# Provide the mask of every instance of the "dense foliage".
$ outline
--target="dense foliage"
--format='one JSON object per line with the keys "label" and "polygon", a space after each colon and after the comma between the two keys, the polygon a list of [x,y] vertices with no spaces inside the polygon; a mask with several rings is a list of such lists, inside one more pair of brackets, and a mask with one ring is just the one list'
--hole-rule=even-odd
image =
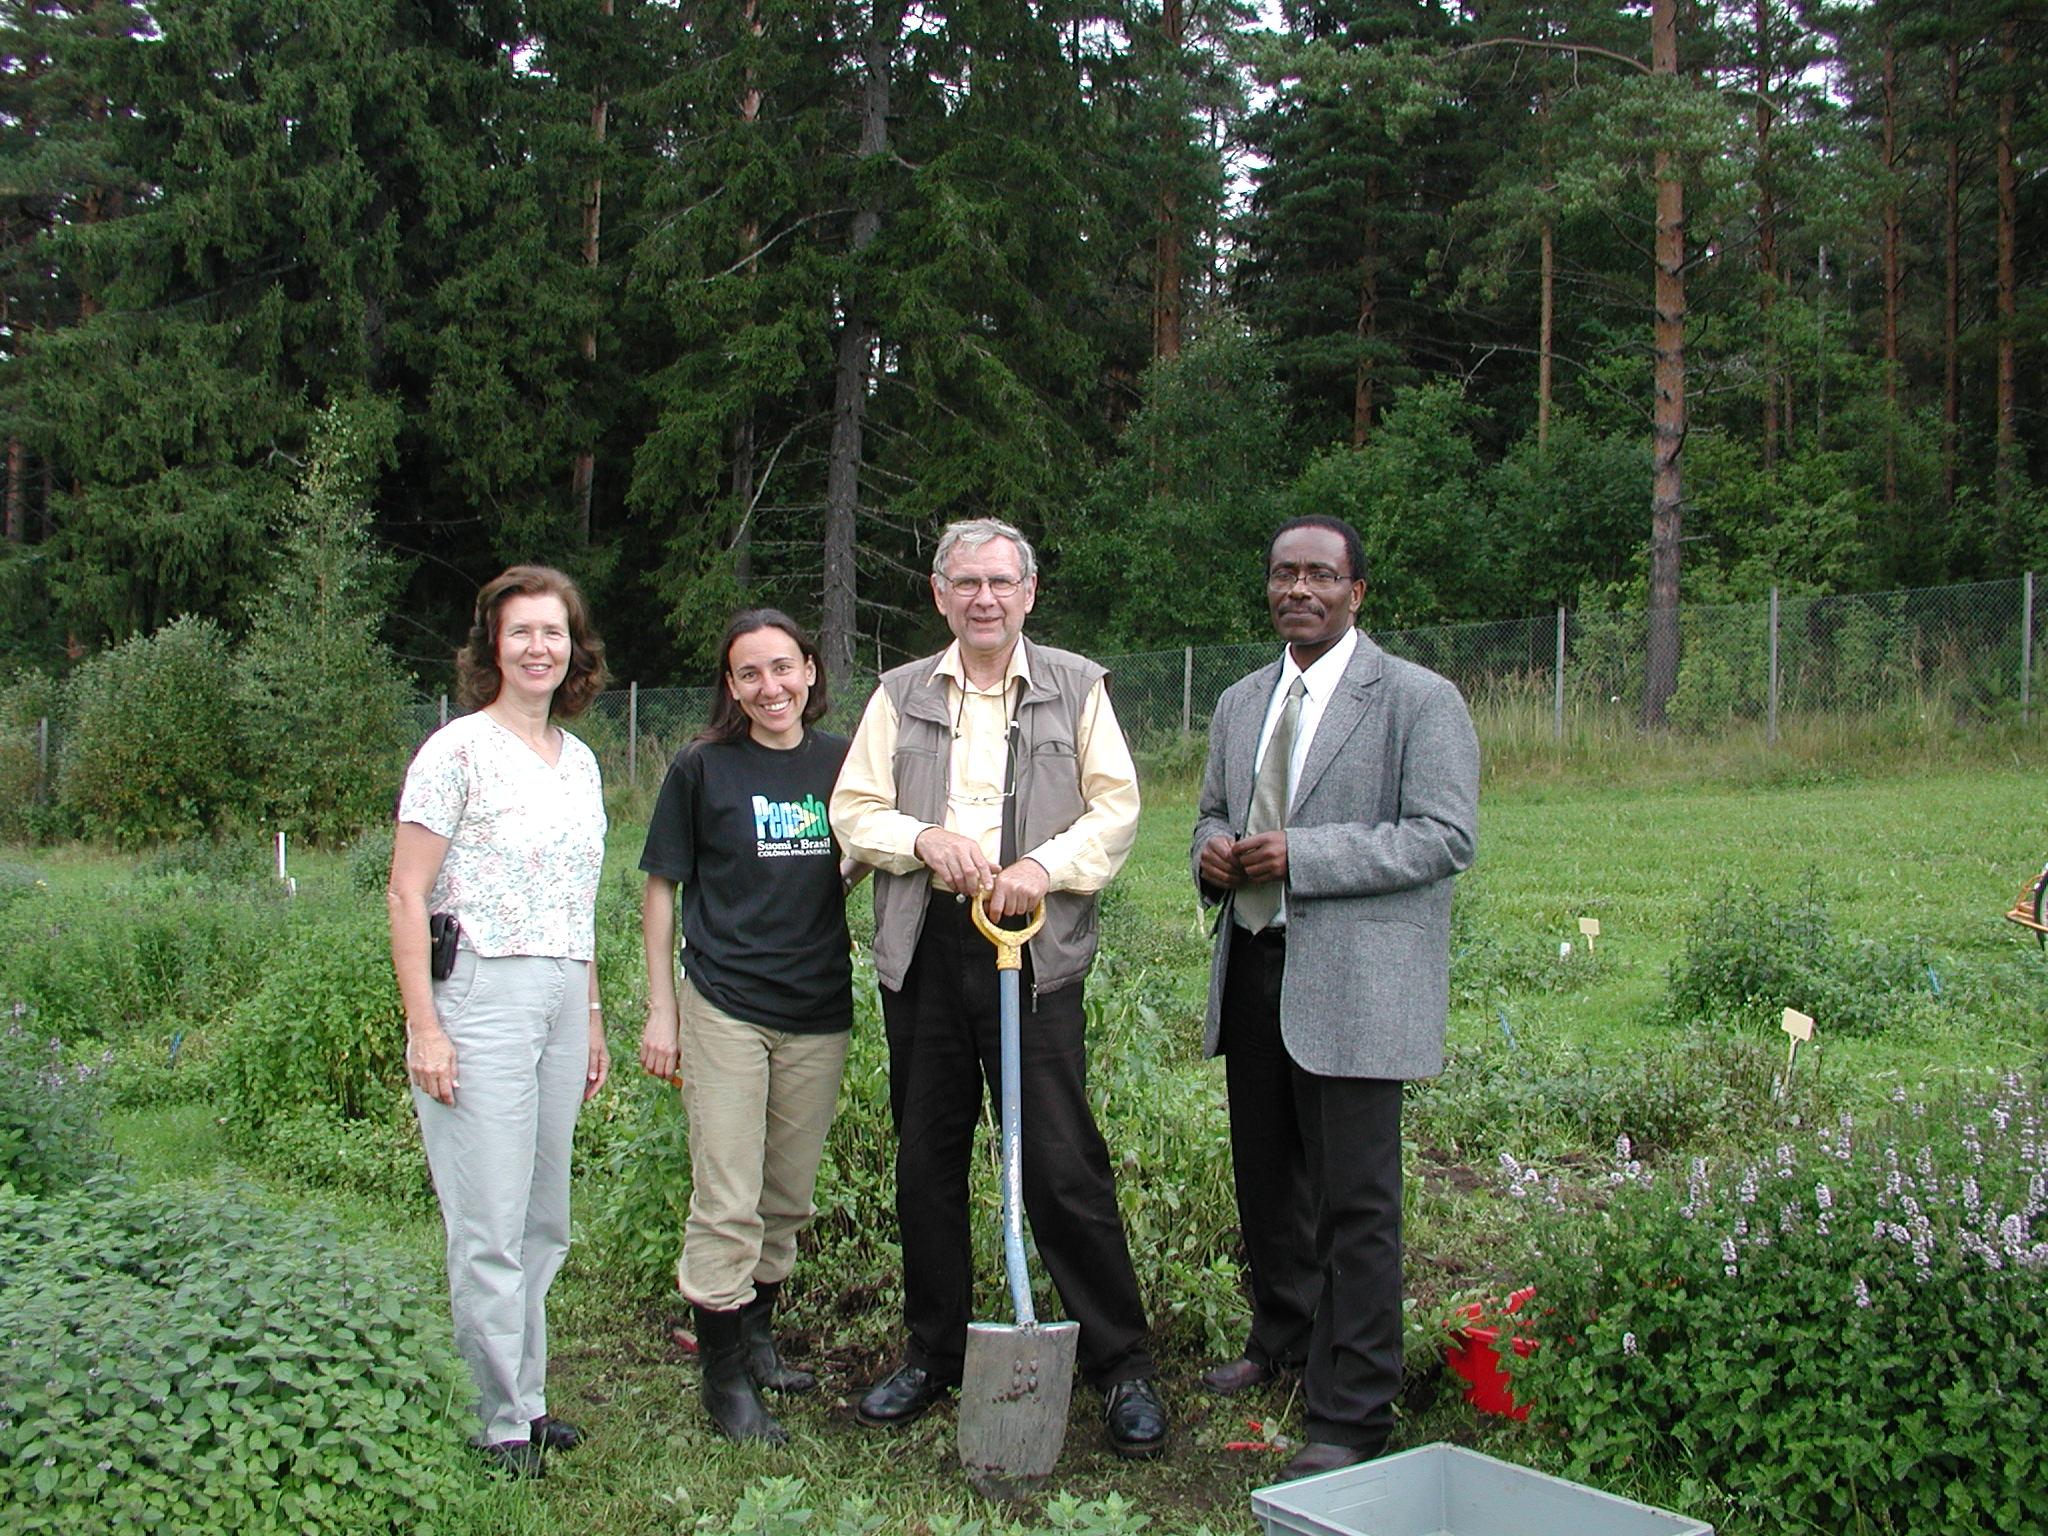
{"label": "dense foliage", "polygon": [[42,1196],[71,1188],[108,1160],[108,1150],[99,1135],[100,1086],[111,1052],[96,1061],[77,1062],[70,1059],[60,1038],[44,1035],[29,1007],[16,1001],[0,1019],[0,1190],[9,1187],[28,1196]]}
{"label": "dense foliage", "polygon": [[466,1384],[445,1342],[446,1324],[437,1289],[377,1251],[340,1244],[314,1220],[280,1216],[233,1193],[143,1192],[101,1181],[73,1194],[39,1201],[0,1187],[0,1521],[10,1532],[94,1536],[104,1533],[325,1533],[470,1531],[483,1474],[463,1445]]}
{"label": "dense foliage", "polygon": [[[832,663],[893,661],[935,633],[916,581],[940,519],[994,511],[1045,537],[1053,637],[1154,649],[1258,625],[1241,562],[1279,511],[1339,504],[1371,526],[1377,624],[1539,612],[1615,585],[1644,602],[1655,416],[1673,459],[1657,553],[1682,565],[1688,597],[1869,590],[2016,574],[2046,555],[2042,258],[2041,16],[2028,0],[1814,7],[1759,0],[1637,7],[1428,0],[1142,0],[1065,8],[802,1],[701,11],[643,0],[438,7],[355,0],[23,0],[0,17],[0,457],[0,661],[58,669],[190,613],[247,625],[324,412],[364,404],[389,430],[360,464],[377,542],[404,561],[384,634],[413,665],[442,669],[476,583],[510,558],[553,558],[589,583],[621,676],[665,681],[694,663],[742,596],[822,620]],[[321,828],[330,812],[283,796],[284,812]]]}
{"label": "dense foliage", "polygon": [[1535,1212],[1539,1350],[1514,1366],[1515,1386],[1559,1430],[1578,1474],[1603,1479],[1650,1467],[1675,1468],[1696,1498],[1715,1494],[1766,1527],[1943,1534],[2038,1528],[2048,1517],[2048,1481],[2038,1433],[2048,1372],[2042,1275],[2048,1264],[2048,1179],[2042,1097],[2014,1078],[1999,1090],[1926,1105],[1899,1093],[1883,1124],[1860,1127],[1845,1113],[1836,1124],[1740,1160],[1651,1175],[1628,1154],[1602,1210],[1550,1208],[1534,1183],[1515,1186]]}

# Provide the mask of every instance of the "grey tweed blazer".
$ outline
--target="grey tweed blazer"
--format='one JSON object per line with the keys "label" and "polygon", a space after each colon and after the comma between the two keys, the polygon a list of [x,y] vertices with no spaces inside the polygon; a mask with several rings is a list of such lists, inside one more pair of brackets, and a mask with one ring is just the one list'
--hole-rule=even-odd
{"label": "grey tweed blazer", "polygon": [[[1296,788],[1288,823],[1287,958],[1281,997],[1281,1035],[1294,1062],[1316,1075],[1409,1080],[1433,1076],[1442,1070],[1453,877],[1471,864],[1476,849],[1479,754],[1469,712],[1454,684],[1423,667],[1390,656],[1363,635],[1319,723]],[[1227,688],[1215,707],[1190,862],[1205,903],[1220,903],[1207,1011],[1205,1053],[1218,1052],[1220,1007],[1229,955],[1229,893],[1200,883],[1200,847],[1214,834],[1242,835],[1255,784],[1257,740],[1282,666],[1278,659]]]}

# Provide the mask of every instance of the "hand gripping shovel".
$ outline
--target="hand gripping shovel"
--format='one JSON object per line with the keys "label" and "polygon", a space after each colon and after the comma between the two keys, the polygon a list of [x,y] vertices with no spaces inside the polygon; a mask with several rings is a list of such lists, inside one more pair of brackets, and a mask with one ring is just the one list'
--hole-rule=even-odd
{"label": "hand gripping shovel", "polygon": [[960,1458],[969,1480],[985,1497],[1014,1498],[1043,1481],[1051,1472],[1063,1447],[1080,1324],[1071,1321],[1042,1325],[1035,1320],[1022,1233],[1020,1039],[1020,974],[1023,944],[1044,922],[1042,903],[1025,930],[1001,930],[989,920],[983,900],[977,896],[971,913],[978,929],[995,945],[1000,995],[1002,1213],[1006,1272],[1016,1319],[1015,1324],[973,1323],[969,1326],[957,1423]]}

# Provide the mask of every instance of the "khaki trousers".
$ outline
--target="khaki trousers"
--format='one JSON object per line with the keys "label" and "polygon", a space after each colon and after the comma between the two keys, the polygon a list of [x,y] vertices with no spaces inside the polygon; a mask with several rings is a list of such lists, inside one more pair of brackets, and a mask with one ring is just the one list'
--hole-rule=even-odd
{"label": "khaki trousers", "polygon": [[797,1234],[814,1216],[813,1191],[849,1045],[848,1031],[814,1034],[780,1031],[734,1018],[705,999],[685,978],[679,988],[681,1073],[690,1137],[692,1189],[677,1284],[685,1299],[710,1311],[731,1311],[753,1300],[755,1282],[780,1282],[793,1268]]}
{"label": "khaki trousers", "polygon": [[589,1054],[588,961],[520,956],[480,959],[467,949],[459,951],[451,977],[433,984],[437,1013],[457,1052],[455,1103],[449,1107],[414,1088],[413,1097],[444,1222],[455,1343],[478,1388],[482,1443],[528,1440],[530,1421],[546,1413],[547,1292],[569,1248],[570,1144],[586,1078]]}

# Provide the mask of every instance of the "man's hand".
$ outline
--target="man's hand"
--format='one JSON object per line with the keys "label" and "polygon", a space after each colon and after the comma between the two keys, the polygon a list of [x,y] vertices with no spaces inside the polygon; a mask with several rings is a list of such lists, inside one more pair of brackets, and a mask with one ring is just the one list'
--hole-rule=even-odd
{"label": "man's hand", "polygon": [[914,842],[913,851],[944,885],[958,894],[973,896],[989,890],[995,881],[996,871],[975,839],[937,827],[927,827]]}
{"label": "man's hand", "polygon": [[1012,916],[1029,916],[1044,898],[1049,887],[1050,875],[1036,860],[1026,857],[1016,861],[997,875],[987,901],[989,917],[998,922]]}
{"label": "man's hand", "polygon": [[1288,868],[1287,841],[1285,830],[1273,830],[1240,840],[1233,845],[1233,852],[1241,869],[1245,884],[1263,884],[1285,881]]}
{"label": "man's hand", "polygon": [[1219,833],[1205,842],[1199,852],[1198,865],[1203,884],[1223,889],[1235,889],[1245,882],[1245,872],[1238,858],[1235,842],[1226,835]]}

